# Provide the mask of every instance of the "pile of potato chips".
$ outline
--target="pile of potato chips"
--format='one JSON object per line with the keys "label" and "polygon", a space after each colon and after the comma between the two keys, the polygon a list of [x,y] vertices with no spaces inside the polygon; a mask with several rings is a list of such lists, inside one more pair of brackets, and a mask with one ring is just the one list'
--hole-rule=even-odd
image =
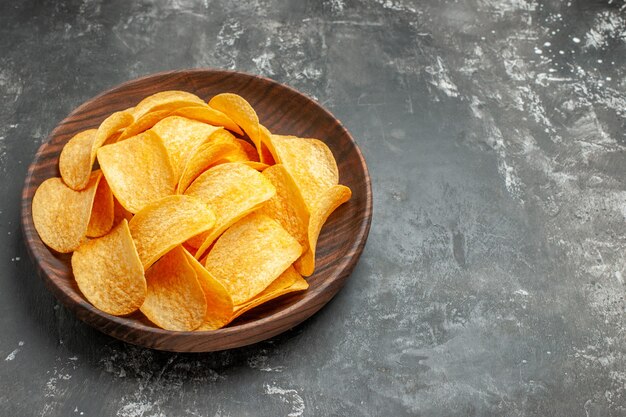
{"label": "pile of potato chips", "polygon": [[34,195],[32,206],[34,225],[44,243],[57,252],[70,253],[74,277],[81,292],[96,308],[113,315],[127,315],[139,310],[152,322],[163,329],[179,331],[220,329],[248,310],[284,294],[307,289],[308,284],[304,277],[314,273],[316,244],[321,228],[330,214],[351,197],[350,189],[338,183],[339,176],[336,162],[329,148],[321,140],[271,134],[261,123],[252,106],[239,95],[228,93],[216,95],[207,103],[195,95],[182,91],[166,91],[149,96],[132,108],[111,114],[97,128],[78,133],[64,146],[59,159],[60,178],[50,178],[41,184]]}

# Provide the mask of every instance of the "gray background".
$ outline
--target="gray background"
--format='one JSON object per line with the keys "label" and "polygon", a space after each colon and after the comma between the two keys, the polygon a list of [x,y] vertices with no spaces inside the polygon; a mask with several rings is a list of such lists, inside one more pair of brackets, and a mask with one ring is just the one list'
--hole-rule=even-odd
{"label": "gray background", "polygon": [[[442,416],[626,416],[626,334],[624,326],[625,235],[626,7],[623,1],[449,0],[210,1],[117,1],[73,2],[1,1],[0,11],[0,414],[8,416],[379,416],[427,415]],[[79,103],[122,81],[161,70],[207,66],[236,69],[261,74],[294,87],[319,101],[344,122],[365,154],[373,181],[375,213],[368,245],[347,286],[321,312],[293,330],[255,346],[213,354],[171,354],[137,348],[106,337],[78,321],[48,293],[26,254],[19,226],[20,192],[28,165],[51,129]]]}

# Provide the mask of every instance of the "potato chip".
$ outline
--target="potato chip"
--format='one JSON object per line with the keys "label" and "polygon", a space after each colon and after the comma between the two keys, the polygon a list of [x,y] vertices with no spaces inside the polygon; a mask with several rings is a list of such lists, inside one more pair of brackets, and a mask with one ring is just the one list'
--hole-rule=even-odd
{"label": "potato chip", "polygon": [[262,172],[270,166],[268,165],[263,163],[252,161],[242,161],[238,163],[240,163],[250,167],[260,172]]}
{"label": "potato chip", "polygon": [[81,132],[72,137],[62,150],[59,159],[59,170],[65,184],[73,190],[80,190],[84,188],[86,184],[84,180],[86,177],[88,180],[92,170],[91,155],[91,149],[97,129],[90,129]]}
{"label": "potato chip", "polygon": [[96,308],[113,315],[127,315],[137,310],[143,303],[146,297],[146,282],[144,278],[144,271],[131,237],[127,221],[124,220],[108,234],[102,237],[84,242],[73,254],[71,260],[73,273],[79,288],[83,294]]}
{"label": "potato chip", "polygon": [[267,151],[267,143],[264,143],[265,132],[261,130],[262,128],[259,122],[258,116],[250,104],[242,97],[238,95],[230,93],[224,93],[214,96],[209,102],[209,106],[214,108],[222,112],[228,116],[244,130],[255,146],[260,157],[260,162],[270,163],[269,158],[269,154]]}
{"label": "potato chip", "polygon": [[236,146],[232,144],[222,142],[214,143],[210,142],[199,146],[193,155],[188,159],[179,181],[177,188],[177,193],[182,194],[189,186],[200,174],[208,169],[219,161],[224,159],[232,152],[236,150]]}
{"label": "potato chip", "polygon": [[124,208],[114,196],[113,195],[114,207],[114,216],[113,225],[117,225],[118,224],[124,219],[128,221],[133,218],[133,214]]}
{"label": "potato chip", "polygon": [[196,330],[214,330],[222,327],[230,321],[234,310],[232,298],[222,283],[210,274],[188,251],[184,250],[186,258],[196,273],[198,281],[204,291],[207,307],[206,314],[202,323]]}
{"label": "potato chip", "polygon": [[241,139],[237,139],[246,155],[248,160],[256,162],[259,162],[259,156],[257,150],[248,141]]}
{"label": "potato chip", "polygon": [[309,276],[314,272],[315,264],[315,255],[317,240],[324,224],[333,211],[351,198],[351,189],[342,185],[335,185],[326,190],[315,202],[310,211],[310,217],[308,231],[308,248],[302,256],[296,261],[294,265],[297,271],[304,276]]}
{"label": "potato chip", "polygon": [[103,177],[98,184],[94,198],[91,214],[86,234],[87,237],[100,237],[108,233],[113,226],[114,216],[114,199],[111,191],[106,181]]}
{"label": "potato chip", "polygon": [[271,166],[263,171],[262,175],[272,183],[276,189],[276,195],[259,209],[259,213],[262,213],[275,220],[288,232],[296,239],[305,250],[308,248],[309,210],[297,186],[289,173],[284,166],[279,164]]}
{"label": "potato chip", "polygon": [[177,189],[177,193],[183,193],[188,187],[200,174],[216,164],[243,161],[248,161],[247,155],[242,146],[234,136],[224,129],[219,129],[212,134],[206,142],[196,148],[188,158],[178,183]]}
{"label": "potato chip", "polygon": [[200,198],[212,208],[216,215],[215,227],[208,232],[195,238],[196,243],[190,242],[192,246],[198,246],[195,256],[198,260],[206,250],[228,227],[254,210],[275,195],[276,191],[272,184],[257,171],[245,165],[238,163],[226,163],[214,167],[200,175],[185,191],[185,195],[194,196]]}
{"label": "potato chip", "polygon": [[272,135],[272,142],[278,163],[283,164],[292,176],[309,208],[313,206],[321,194],[331,187],[338,184],[338,168],[332,153],[326,144],[319,140],[277,135]]}
{"label": "potato chip", "polygon": [[85,238],[91,214],[95,194],[102,175],[100,171],[95,171],[90,175],[90,179],[85,189],[78,191],[73,190],[65,185],[61,178],[50,178],[40,184],[33,197],[32,204],[32,214],[34,226],[43,242],[51,248],[60,253],[69,253],[76,249]]}
{"label": "potato chip", "polygon": [[129,226],[141,260],[146,270],[162,256],[176,246],[182,243],[193,236],[212,228],[215,222],[215,216],[212,210],[199,198],[183,195],[171,195],[146,206],[131,219]]}
{"label": "potato chip", "polygon": [[252,309],[269,301],[289,293],[306,290],[309,286],[308,282],[291,266],[284,272],[265,289],[255,297],[243,304],[236,306],[232,317],[231,321]]}
{"label": "potato chip", "polygon": [[176,115],[184,117],[217,126],[221,126],[240,135],[243,135],[243,131],[239,127],[232,119],[223,113],[209,106],[194,106],[192,107],[186,107],[177,109],[170,115]]}
{"label": "potato chip", "polygon": [[169,116],[153,126],[151,130],[161,138],[167,150],[173,170],[177,180],[179,179],[185,167],[187,160],[198,146],[206,142],[213,133],[222,128],[182,117],[178,116]]}
{"label": "potato chip", "polygon": [[188,92],[176,90],[169,90],[156,93],[143,99],[134,109],[133,115],[136,121],[146,114],[159,108],[163,109],[163,106],[172,103],[178,103],[178,107],[194,106],[201,105],[206,105],[205,101],[193,94]]}
{"label": "potato chip", "polygon": [[133,122],[133,117],[128,111],[120,111],[112,114],[104,120],[93,134],[91,130],[79,133],[65,146],[69,147],[67,151],[63,150],[59,162],[59,167],[63,179],[69,187],[76,190],[80,190],[84,188],[89,180],[91,170],[95,161],[98,149],[112,136],[119,130],[127,126]]}
{"label": "potato chip", "polygon": [[216,278],[222,282],[232,297],[234,303],[238,305],[250,300],[266,288],[280,275],[299,257],[303,250],[299,243],[275,221],[262,214],[252,213],[230,227],[215,243],[205,261],[206,269]]}
{"label": "potato chip", "polygon": [[117,141],[123,140],[139,134],[153,127],[157,123],[163,119],[170,115],[171,111],[167,110],[162,110],[158,111],[152,111],[143,115],[140,119],[136,120],[130,125],[125,128],[123,132],[120,136]]}
{"label": "potato chip", "polygon": [[140,310],[148,319],[163,329],[175,331],[190,331],[195,329],[203,323],[207,308],[205,296],[194,269],[188,262],[181,246],[176,246],[146,271],[147,293],[145,300]]}
{"label": "potato chip", "polygon": [[117,143],[105,146],[98,150],[98,161],[111,190],[122,206],[132,213],[137,213],[145,206],[166,196],[174,194],[177,180],[174,174],[165,148],[160,138],[149,130],[141,134]]}

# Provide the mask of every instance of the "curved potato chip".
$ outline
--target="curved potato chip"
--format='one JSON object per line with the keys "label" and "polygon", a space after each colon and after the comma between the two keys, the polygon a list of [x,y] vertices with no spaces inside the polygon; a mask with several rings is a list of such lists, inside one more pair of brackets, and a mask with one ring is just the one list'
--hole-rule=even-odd
{"label": "curved potato chip", "polygon": [[123,207],[132,213],[140,211],[143,207],[168,195],[174,194],[177,179],[174,175],[166,150],[160,138],[149,130],[141,134],[117,143],[105,146],[98,150],[98,161],[110,188]]}
{"label": "curved potato chip", "polygon": [[289,173],[284,166],[279,164],[271,166],[263,171],[262,175],[272,183],[276,189],[276,195],[259,209],[259,213],[262,213],[275,220],[288,232],[297,240],[304,249],[308,248],[309,210],[297,186]]}
{"label": "curved potato chip", "polygon": [[257,151],[248,141],[241,139],[237,139],[238,143],[240,143],[242,149],[246,154],[248,160],[256,162],[259,162],[259,156]]}
{"label": "curved potato chip", "polygon": [[191,106],[176,109],[171,115],[177,115],[196,120],[216,126],[221,126],[240,135],[243,135],[243,131],[239,127],[232,119],[223,113],[209,106]]}
{"label": "curved potato chip", "polygon": [[200,198],[212,208],[216,215],[215,227],[208,232],[198,236],[188,243],[192,246],[198,246],[195,256],[198,260],[206,250],[228,227],[254,210],[275,195],[276,191],[272,184],[257,171],[245,165],[238,163],[227,163],[215,166],[202,174],[185,190],[185,195],[194,196]]}
{"label": "curved potato chip", "polygon": [[96,129],[90,129],[78,133],[68,141],[62,150],[59,159],[59,170],[65,184],[73,190],[79,190],[84,188],[86,184],[83,179],[87,178],[88,180],[92,169],[91,156],[91,150],[94,138],[97,131]]}
{"label": "curved potato chip", "polygon": [[112,114],[101,123],[97,130],[88,130],[80,133],[73,137],[66,145],[61,153],[59,161],[59,168],[63,179],[68,186],[75,190],[81,190],[85,188],[89,180],[91,171],[96,158],[97,150],[120,129],[131,123],[133,119],[132,115],[126,111],[120,111]]}
{"label": "curved potato chip", "polygon": [[262,214],[252,213],[233,225],[223,233],[207,256],[205,262],[206,269],[216,278],[222,282],[231,295],[235,305],[242,304],[254,297],[265,289],[279,276],[299,257],[303,250],[299,243],[275,221]]}
{"label": "curved potato chip", "polygon": [[171,112],[168,110],[163,110],[159,111],[152,111],[143,115],[142,117],[136,120],[130,125],[126,127],[121,135],[117,141],[121,141],[123,140],[139,134],[153,127],[157,123],[161,120],[168,116]]}
{"label": "curved potato chip", "polygon": [[103,121],[98,128],[93,140],[90,157],[91,165],[94,163],[96,158],[98,149],[113,135],[119,130],[124,128],[131,124],[134,120],[132,115],[126,111],[120,111],[112,114]]}
{"label": "curved potato chip", "polygon": [[337,165],[332,153],[325,143],[317,139],[308,139],[289,136],[272,135],[272,142],[278,163],[283,164],[292,176],[309,208],[313,206],[321,194],[331,187],[338,184],[339,175]]}
{"label": "curved potato chip", "polygon": [[225,158],[235,149],[235,145],[223,142],[216,143],[210,142],[200,145],[193,155],[188,159],[177,186],[177,193],[182,194],[199,175],[224,158]]}
{"label": "curved potato chip", "polygon": [[187,160],[198,146],[206,142],[213,133],[222,128],[182,117],[178,116],[170,116],[156,123],[151,130],[161,138],[168,153],[177,182],[185,167]]}
{"label": "curved potato chip", "polygon": [[146,270],[162,256],[176,246],[182,243],[193,236],[210,229],[215,224],[215,216],[212,210],[199,198],[183,195],[172,195],[152,203],[136,214],[129,223],[130,230],[136,245],[140,258]]}
{"label": "curved potato chip", "polygon": [[176,246],[155,263],[151,268],[146,271],[147,293],[145,300],[140,310],[148,319],[163,329],[175,331],[191,331],[201,325],[205,316],[207,307],[205,296],[194,269],[188,262],[181,246]]}
{"label": "curved potato chip", "polygon": [[196,273],[198,281],[204,291],[207,307],[206,314],[202,323],[196,330],[213,330],[218,329],[226,325],[231,319],[234,308],[232,298],[222,283],[210,274],[188,251],[184,250],[185,255],[187,260]]}
{"label": "curved potato chip", "polygon": [[146,282],[144,278],[144,272],[128,228],[128,223],[124,220],[108,234],[102,237],[84,242],[73,254],[71,260],[73,273],[79,288],[83,294],[96,308],[113,315],[125,315],[136,311],[143,303],[146,297]]}
{"label": "curved potato chip", "polygon": [[195,95],[188,92],[177,90],[170,90],[156,93],[143,99],[140,103],[135,106],[133,114],[136,120],[140,118],[146,114],[163,105],[169,103],[177,102],[186,106],[202,105],[206,105],[206,102]]}
{"label": "curved potato chip", "polygon": [[250,310],[269,301],[289,293],[306,290],[309,286],[308,282],[291,266],[284,272],[265,289],[255,297],[243,304],[236,306],[232,317],[231,321]]}
{"label": "curved potato chip", "polygon": [[105,179],[103,177],[98,184],[94,198],[91,214],[86,234],[87,237],[99,237],[108,233],[113,226],[114,216],[114,199],[111,191]]}
{"label": "curved potato chip", "polygon": [[243,129],[255,146],[261,162],[270,163],[269,158],[269,154],[266,150],[266,144],[264,138],[269,140],[268,131],[261,126],[257,114],[249,102],[239,95],[231,93],[224,93],[214,96],[209,102],[209,106],[214,108],[222,112],[228,116]]}
{"label": "curved potato chip", "polygon": [[40,184],[33,197],[32,204],[32,214],[34,226],[43,242],[51,248],[60,253],[68,253],[75,250],[85,238],[91,214],[95,194],[100,180],[102,176],[100,170],[92,173],[85,189],[80,191],[73,190],[65,185],[61,178],[50,178]]}
{"label": "curved potato chip", "polygon": [[342,185],[335,185],[326,190],[315,202],[310,212],[310,217],[308,231],[308,248],[302,256],[295,262],[294,266],[297,271],[304,276],[309,276],[314,272],[315,264],[315,255],[317,240],[324,224],[332,212],[338,207],[350,199],[352,194],[350,189]]}
{"label": "curved potato chip", "polygon": [[197,147],[190,155],[181,174],[177,188],[177,193],[183,193],[188,187],[200,174],[208,169],[213,165],[230,162],[235,162],[247,160],[247,156],[242,146],[232,134],[223,129],[219,129],[212,134],[205,143]]}

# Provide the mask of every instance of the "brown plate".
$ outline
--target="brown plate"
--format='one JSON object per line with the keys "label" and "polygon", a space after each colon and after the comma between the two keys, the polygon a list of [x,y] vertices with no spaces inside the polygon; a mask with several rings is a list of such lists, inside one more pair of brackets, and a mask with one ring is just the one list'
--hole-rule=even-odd
{"label": "brown plate", "polygon": [[[30,254],[46,284],[56,297],[82,320],[104,333],[133,344],[156,349],[183,352],[207,352],[244,346],[269,338],[295,326],[311,316],[329,301],[342,287],[354,268],[366,242],[371,222],[372,208],[371,184],[366,163],[355,141],[336,118],[314,101],[293,89],[266,78],[237,72],[209,69],[194,69],[159,73],[127,82],[105,92],[81,105],[61,121],[38,151],[29,169],[22,194],[22,227]],[[56,254],[44,245],[33,226],[31,205],[34,192],[45,179],[59,176],[58,159],[63,146],[76,132],[96,127],[111,113],[133,106],[146,96],[164,90],[183,90],[191,92],[206,100],[219,93],[226,92],[237,93],[249,101],[257,112],[262,123],[275,133],[319,138],[328,144],[338,162],[341,183],[351,188],[353,194],[351,200],[337,209],[328,220],[320,235],[317,248],[316,272],[308,279],[311,288],[299,294],[285,296],[247,313],[225,328],[214,331],[190,332],[175,332],[156,328],[139,313],[126,317],[111,316],[93,307],[83,296],[74,281],[70,265],[70,256]]]}

